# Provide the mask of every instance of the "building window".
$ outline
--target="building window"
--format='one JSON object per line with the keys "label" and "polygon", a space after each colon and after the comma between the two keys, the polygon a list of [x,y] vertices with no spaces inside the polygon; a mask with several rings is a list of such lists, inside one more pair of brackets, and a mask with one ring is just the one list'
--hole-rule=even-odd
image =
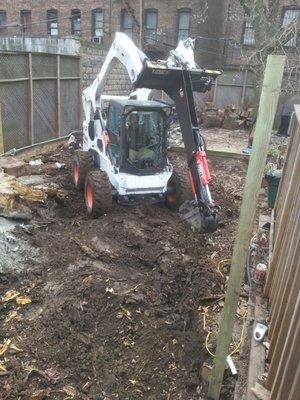
{"label": "building window", "polygon": [[187,39],[189,37],[190,31],[191,10],[185,10],[184,9],[178,11],[178,41]]}
{"label": "building window", "polygon": [[81,34],[81,14],[80,10],[76,9],[71,11],[71,31],[72,35],[80,36]]}
{"label": "building window", "polygon": [[22,10],[20,13],[21,33],[27,33],[31,32],[31,11],[27,10]]}
{"label": "building window", "polygon": [[1,10],[0,13],[0,33],[5,33],[6,31],[6,25],[7,21],[6,16],[6,12]]}
{"label": "building window", "polygon": [[52,36],[58,36],[58,11],[54,9],[52,9],[47,11],[47,33]]}
{"label": "building window", "polygon": [[254,29],[250,14],[246,13],[248,14],[245,14],[244,28],[243,33],[243,37],[242,41],[244,45],[253,45],[255,44],[255,40]]}
{"label": "building window", "polygon": [[132,39],[133,37],[133,20],[132,15],[127,12],[126,10],[122,10],[121,17],[121,31],[125,33],[126,35]]}
{"label": "building window", "polygon": [[158,15],[157,10],[151,9],[147,9],[149,10],[145,10],[145,42],[149,44],[154,44],[156,43],[157,33],[157,20]]}
{"label": "building window", "polygon": [[98,43],[102,43],[103,35],[103,13],[101,9],[94,9],[92,12],[92,41]]}
{"label": "building window", "polygon": [[[282,28],[285,28],[296,20],[300,17],[300,9],[294,8],[290,8],[292,9],[285,9],[284,12],[282,24]],[[295,47],[297,44],[297,37],[298,35],[296,31],[292,38],[285,43],[285,46],[290,47]]]}

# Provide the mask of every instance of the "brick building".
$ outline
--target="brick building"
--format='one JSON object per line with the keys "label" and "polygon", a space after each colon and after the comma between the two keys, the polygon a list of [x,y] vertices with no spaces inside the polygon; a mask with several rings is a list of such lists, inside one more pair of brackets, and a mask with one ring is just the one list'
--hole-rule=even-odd
{"label": "brick building", "polygon": [[[158,56],[163,54],[169,49],[168,45],[176,45],[178,40],[191,36],[210,36],[215,39],[222,35],[224,29],[223,22],[224,8],[226,1],[210,0],[208,9],[204,8],[205,0],[132,0],[128,1],[120,0],[87,0],[83,2],[78,0],[44,0],[40,2],[29,0],[18,1],[2,0],[0,6],[0,36],[12,36],[16,35],[42,37],[49,36],[55,38],[59,37],[74,36],[100,44],[107,45],[111,42],[116,31],[122,31],[129,35],[138,44],[142,41],[143,46],[146,51],[154,53]],[[207,42],[200,43],[203,50],[201,60],[205,65],[221,63],[219,45],[216,40],[212,45],[213,51],[205,50],[209,46]]]}
{"label": "brick building", "polygon": [[[251,8],[247,13],[239,0],[228,0],[227,5],[227,11],[224,35],[225,39],[223,43],[223,67],[225,71],[221,80],[225,85],[222,92],[219,97],[219,103],[224,104],[232,99],[240,97],[241,103],[247,105],[252,104],[255,97],[255,89],[256,83],[254,75],[251,71],[253,66],[255,67],[255,58],[251,57],[257,49],[268,44],[272,39],[293,21],[297,18],[298,22],[298,32],[294,32],[290,39],[284,43],[281,48],[276,49],[276,53],[286,54],[287,58],[285,75],[283,79],[283,90],[280,97],[277,118],[278,124],[280,115],[284,110],[286,105],[290,109],[290,105],[294,103],[300,103],[300,37],[299,33],[300,25],[300,0],[282,0],[274,1],[275,6],[273,11],[269,8],[268,22],[266,19],[264,28],[257,32],[254,27],[253,21],[251,18]],[[226,88],[226,84],[233,85],[231,89]],[[259,33],[262,37],[257,37]]]}
{"label": "brick building", "polygon": [[[254,30],[249,17],[242,6],[240,0],[93,0],[44,0],[38,2],[34,0],[2,0],[0,4],[0,38],[7,36],[62,38],[71,36],[77,38],[81,43],[83,66],[83,86],[89,84],[99,70],[104,57],[116,31],[122,31],[131,37],[138,45],[142,44],[144,50],[154,58],[163,58],[171,45],[175,46],[178,40],[190,36],[196,37],[196,59],[201,66],[222,68],[224,72],[218,83],[218,88],[210,97],[220,106],[233,103],[247,106],[253,101],[254,95],[255,81],[248,62],[248,56],[255,47]],[[287,25],[291,20],[300,14],[300,0],[279,0],[280,5],[274,18],[274,25],[279,29]],[[295,67],[299,65],[298,39],[296,35],[285,47],[285,51]],[[114,80],[122,76],[123,92],[128,91],[128,81],[126,72],[122,73],[123,67],[119,65]],[[297,80],[299,75],[295,74]]]}
{"label": "brick building", "polygon": [[[255,38],[254,27],[250,17],[251,10],[248,10],[249,14],[245,13],[245,9],[241,4],[241,0],[229,0],[227,4],[227,14],[224,34],[227,39],[224,45],[224,56],[223,65],[239,66],[246,64],[249,55],[256,47],[256,43],[260,38]],[[300,18],[300,0],[279,0],[279,5],[276,9],[269,27],[266,25],[266,33],[269,34],[269,40],[272,33],[285,27],[296,18]],[[295,54],[299,54],[295,51],[299,49],[299,35],[295,34],[283,47],[285,52],[290,59],[296,59]],[[261,38],[262,41],[268,40],[267,36]],[[297,61],[299,62],[299,57]]]}

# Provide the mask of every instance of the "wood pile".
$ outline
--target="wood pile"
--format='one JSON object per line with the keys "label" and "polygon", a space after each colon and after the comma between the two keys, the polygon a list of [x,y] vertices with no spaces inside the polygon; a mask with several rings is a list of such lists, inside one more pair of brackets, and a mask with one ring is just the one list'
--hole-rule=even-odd
{"label": "wood pile", "polygon": [[234,105],[229,105],[222,109],[217,108],[213,103],[207,102],[205,105],[205,110],[199,113],[199,121],[202,126],[206,128],[211,128],[216,127],[231,130],[245,129],[252,126],[252,121],[253,109],[249,108],[245,110],[240,109]]}

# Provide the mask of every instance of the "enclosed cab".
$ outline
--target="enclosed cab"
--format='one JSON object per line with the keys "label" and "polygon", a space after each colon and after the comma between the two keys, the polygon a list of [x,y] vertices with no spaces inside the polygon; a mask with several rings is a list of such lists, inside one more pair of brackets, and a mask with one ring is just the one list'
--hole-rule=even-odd
{"label": "enclosed cab", "polygon": [[163,171],[168,167],[167,152],[167,140],[168,120],[171,111],[170,107],[155,101],[121,100],[111,100],[109,104],[106,126],[106,130],[108,135],[108,155],[113,165],[118,168],[120,172],[136,175],[152,175]]}

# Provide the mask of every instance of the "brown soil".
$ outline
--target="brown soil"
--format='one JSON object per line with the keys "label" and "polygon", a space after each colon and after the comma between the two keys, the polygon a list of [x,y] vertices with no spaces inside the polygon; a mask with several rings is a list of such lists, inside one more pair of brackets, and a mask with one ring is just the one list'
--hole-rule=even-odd
{"label": "brown soil", "polygon": [[[82,193],[77,193],[72,186],[69,171],[71,156],[62,146],[56,154],[42,157],[45,164],[35,169],[37,173],[42,172],[50,176],[65,194],[58,199],[50,198],[46,206],[34,206],[34,226],[26,233],[18,227],[14,234],[21,240],[40,250],[40,260],[28,259],[20,269],[0,274],[0,294],[12,288],[30,296],[33,303],[19,307],[18,312],[22,319],[5,322],[10,311],[17,310],[16,302],[1,303],[0,329],[0,344],[8,337],[22,352],[7,350],[4,361],[9,374],[0,376],[0,399],[68,399],[65,386],[71,386],[77,390],[74,399],[112,399],[131,400],[142,399],[189,400],[203,398],[206,384],[201,380],[200,372],[203,362],[213,362],[204,347],[205,332],[199,307],[208,304],[205,298],[222,296],[225,282],[215,268],[220,260],[229,258],[232,250],[244,177],[247,165],[239,160],[212,160],[210,164],[213,176],[212,193],[221,208],[222,225],[216,233],[204,236],[192,233],[177,216],[162,205],[124,207],[115,203],[111,213],[95,220],[88,219],[85,213]],[[52,367],[59,373],[60,381],[54,385],[37,372],[27,373],[31,366],[41,370]],[[221,399],[232,399],[233,379],[227,377]],[[174,163],[183,168],[186,162],[178,155],[172,153],[171,158]],[[53,168],[54,160],[67,164],[60,170]]]}

